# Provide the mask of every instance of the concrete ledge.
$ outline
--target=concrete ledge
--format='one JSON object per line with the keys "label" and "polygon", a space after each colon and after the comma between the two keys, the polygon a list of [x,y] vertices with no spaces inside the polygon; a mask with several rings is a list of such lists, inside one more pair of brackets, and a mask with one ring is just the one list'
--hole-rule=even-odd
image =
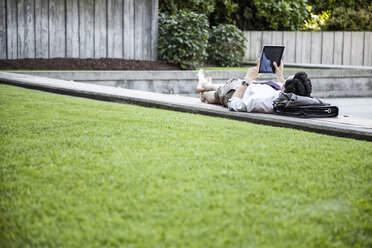
{"label": "concrete ledge", "polygon": [[372,121],[363,122],[345,118],[315,119],[306,119],[286,117],[268,114],[233,112],[220,106],[203,103],[197,98],[163,94],[150,92],[126,89],[90,84],[26,75],[12,73],[0,72],[0,82],[3,83],[28,88],[69,95],[101,100],[115,102],[134,104],[144,106],[206,115],[215,116],[232,119],[267,125],[298,129],[330,135],[372,141]]}
{"label": "concrete ledge", "polygon": [[[15,73],[54,78],[95,84],[123,88],[170,94],[195,94],[195,90],[197,82],[196,71],[26,71],[20,72],[16,71]],[[306,70],[306,72],[312,80],[313,88],[313,96],[320,97],[372,97],[372,70],[360,69],[321,69],[317,70]],[[234,77],[243,78],[246,72],[244,71],[207,71],[205,75],[213,77],[213,83],[224,83],[230,78]],[[259,79],[266,80],[276,80],[275,74],[265,74]],[[294,74],[297,70],[284,71],[284,76],[287,77]]]}

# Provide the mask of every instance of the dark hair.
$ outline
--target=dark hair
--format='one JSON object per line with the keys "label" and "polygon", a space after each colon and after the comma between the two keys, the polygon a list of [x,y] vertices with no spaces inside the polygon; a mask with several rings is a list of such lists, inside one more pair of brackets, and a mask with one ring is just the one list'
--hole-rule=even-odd
{"label": "dark hair", "polygon": [[297,72],[293,78],[294,79],[289,79],[285,82],[284,87],[285,94],[286,93],[293,93],[297,95],[304,96],[310,96],[312,89],[312,85],[310,80],[305,72]]}

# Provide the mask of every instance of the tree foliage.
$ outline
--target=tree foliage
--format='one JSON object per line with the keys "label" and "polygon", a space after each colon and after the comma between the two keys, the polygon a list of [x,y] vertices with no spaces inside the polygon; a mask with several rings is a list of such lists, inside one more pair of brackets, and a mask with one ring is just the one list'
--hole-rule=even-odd
{"label": "tree foliage", "polygon": [[372,30],[372,2],[368,0],[309,0],[309,4],[312,6],[311,10],[314,14],[321,15],[325,13],[329,16],[321,26],[321,30],[346,31],[365,31]]}
{"label": "tree foliage", "polygon": [[231,17],[233,13],[237,11],[239,5],[230,0],[176,0],[160,0],[159,8],[161,13],[165,13],[170,15],[175,14],[180,11],[184,11],[193,12],[206,15],[212,27],[219,24],[234,23]]}
{"label": "tree foliage", "polygon": [[160,0],[160,12],[171,14],[173,14],[180,10],[191,11],[205,14],[208,18],[211,26],[216,26],[219,24],[234,24],[243,30],[298,30],[304,25],[304,21],[309,17],[309,14],[306,5],[306,0],[283,0],[279,1],[275,0],[268,0],[264,1],[258,0],[185,0],[181,1],[177,0]]}
{"label": "tree foliage", "polygon": [[371,4],[371,0],[308,0],[308,4],[312,7],[311,11],[315,14],[322,14],[322,12],[327,12],[327,11],[331,13],[336,9],[341,7],[345,9],[350,9],[355,10],[359,8],[366,8]]}
{"label": "tree foliage", "polygon": [[339,7],[334,9],[332,14],[330,18],[326,22],[322,29],[324,30],[335,31],[339,30],[348,31],[358,31],[362,30],[367,31],[372,31],[372,3],[370,8],[360,8],[356,10],[351,9],[347,9],[343,7]]}
{"label": "tree foliage", "polygon": [[372,14],[372,5],[371,0],[266,0],[181,0],[160,0],[160,12],[164,13],[173,14],[180,10],[191,11],[201,14],[205,14],[209,20],[210,26],[216,26],[219,24],[233,24],[243,30],[296,30],[309,29],[309,23],[314,23],[323,30],[371,30],[369,23],[371,22],[370,17]]}

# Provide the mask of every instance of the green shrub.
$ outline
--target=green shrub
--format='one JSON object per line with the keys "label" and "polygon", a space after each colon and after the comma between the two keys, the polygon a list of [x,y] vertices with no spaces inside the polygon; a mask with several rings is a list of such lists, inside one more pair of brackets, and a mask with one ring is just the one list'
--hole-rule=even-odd
{"label": "green shrub", "polygon": [[222,66],[240,66],[243,62],[245,44],[244,43],[245,39],[243,35],[243,32],[233,25],[225,24],[220,24],[220,25],[213,27],[210,32],[210,36],[208,50],[208,54],[211,60],[216,62]]}
{"label": "green shrub", "polygon": [[349,9],[342,7],[336,8],[333,12],[330,19],[327,20],[325,24],[322,28],[323,30],[336,31],[372,31],[372,5],[368,8],[361,8],[357,10]]}
{"label": "green shrub", "polygon": [[194,69],[206,59],[209,34],[208,31],[209,24],[206,15],[192,12],[186,12],[182,11],[176,14],[170,15],[160,14],[159,21],[159,58],[173,64],[179,65],[184,69]]}

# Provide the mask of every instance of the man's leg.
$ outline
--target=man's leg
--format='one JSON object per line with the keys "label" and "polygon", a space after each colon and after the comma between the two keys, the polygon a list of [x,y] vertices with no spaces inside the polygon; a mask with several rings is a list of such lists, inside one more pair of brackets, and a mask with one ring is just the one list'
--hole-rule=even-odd
{"label": "man's leg", "polygon": [[206,101],[208,103],[213,104],[217,104],[218,102],[215,96],[216,91],[207,91],[199,93],[201,94],[201,98],[203,102]]}
{"label": "man's leg", "polygon": [[198,84],[196,88],[197,92],[214,91],[216,91],[219,87],[225,85],[223,84],[211,84],[212,80],[210,77],[206,78],[203,69],[200,69],[197,75],[198,77]]}
{"label": "man's leg", "polygon": [[231,98],[235,91],[241,84],[242,80],[235,78],[231,78],[227,83],[223,84],[211,84],[211,78],[206,78],[202,69],[197,73],[198,79],[197,91],[200,92],[200,98],[202,102],[207,102],[213,104],[220,104],[227,107],[227,101]]}

